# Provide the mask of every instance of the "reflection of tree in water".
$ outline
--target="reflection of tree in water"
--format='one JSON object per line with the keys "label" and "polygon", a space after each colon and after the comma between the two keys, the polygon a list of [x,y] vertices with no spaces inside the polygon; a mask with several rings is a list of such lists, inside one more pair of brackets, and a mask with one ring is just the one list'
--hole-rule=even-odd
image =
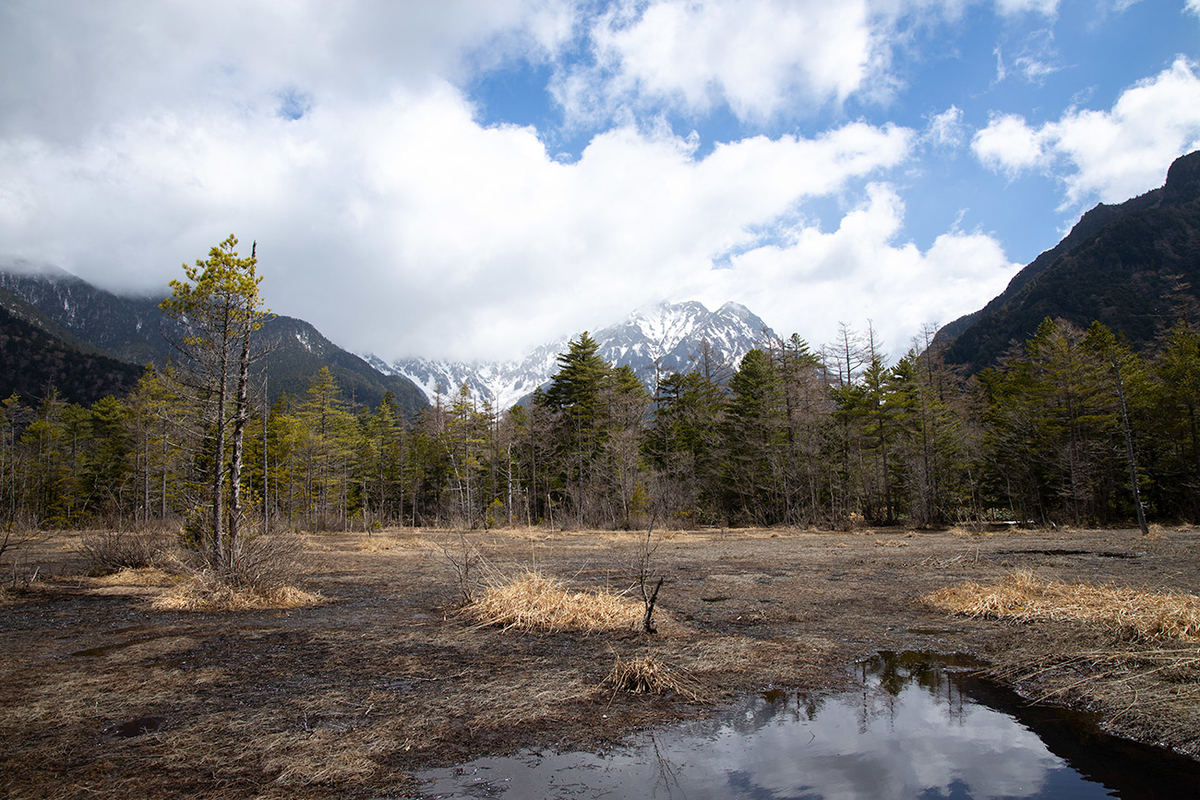
{"label": "reflection of tree in water", "polygon": [[723,727],[740,735],[750,734],[760,730],[769,724],[787,721],[803,724],[814,720],[830,697],[831,693],[801,692],[779,689],[770,689],[744,698],[735,704],[723,721]]}
{"label": "reflection of tree in water", "polygon": [[894,723],[897,700],[908,687],[915,684],[935,698],[944,699],[947,721],[963,723],[966,705],[962,686],[956,675],[947,669],[955,667],[974,666],[974,662],[965,657],[916,651],[897,652],[883,651],[858,663],[857,675],[860,684],[861,698],[858,721],[860,733],[865,733],[874,719],[886,715],[890,725]]}
{"label": "reflection of tree in water", "polygon": [[649,796],[659,797],[659,788],[665,789],[667,798],[686,797],[686,793],[680,783],[676,769],[660,748],[656,737],[651,733],[650,740],[653,751],[656,767],[655,783]]}

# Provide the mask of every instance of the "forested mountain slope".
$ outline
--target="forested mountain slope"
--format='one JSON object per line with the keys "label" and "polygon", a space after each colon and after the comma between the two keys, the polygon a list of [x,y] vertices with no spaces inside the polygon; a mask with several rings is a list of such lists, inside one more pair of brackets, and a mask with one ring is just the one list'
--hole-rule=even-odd
{"label": "forested mountain slope", "polygon": [[[159,310],[160,297],[124,297],[105,291],[59,269],[24,272],[0,269],[0,290],[27,308],[26,322],[52,336],[71,338],[76,346],[92,347],[100,354],[137,367],[137,373],[147,363],[163,364],[179,357],[170,341],[181,339],[181,331]],[[410,381],[400,376],[381,374],[360,358],[334,345],[308,322],[284,316],[272,316],[258,334],[260,345],[271,350],[268,358],[258,363],[258,370],[267,369],[267,390],[273,398],[284,392],[301,396],[322,367],[328,367],[348,400],[374,407],[391,391],[402,409],[412,413],[425,405],[424,395]],[[24,361],[40,358],[31,348],[42,346],[42,338],[26,336]],[[24,378],[0,373],[0,383],[13,383]]]}
{"label": "forested mountain slope", "polygon": [[1014,277],[1005,291],[981,310],[944,326],[935,344],[944,348],[944,360],[973,374],[994,364],[1013,342],[1025,342],[1046,317],[1061,318],[1085,329],[1094,319],[1123,334],[1135,349],[1144,349],[1188,307],[1196,305],[1200,294],[1200,150],[1177,159],[1171,166],[1164,186],[1118,205],[1098,205],[1086,214],[1057,246],[1041,255]]}
{"label": "forested mountain slope", "polygon": [[142,367],[109,357],[80,342],[48,321],[41,318],[37,311],[6,291],[0,290],[0,399],[9,397],[14,392],[27,400],[45,399],[52,385],[63,399],[88,405],[108,394],[122,395],[132,389],[142,372]]}

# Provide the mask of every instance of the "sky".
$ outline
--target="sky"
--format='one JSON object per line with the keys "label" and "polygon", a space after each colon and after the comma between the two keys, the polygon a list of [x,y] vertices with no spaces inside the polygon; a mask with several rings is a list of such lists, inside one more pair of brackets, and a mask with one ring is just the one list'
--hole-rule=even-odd
{"label": "sky", "polygon": [[114,292],[157,293],[232,232],[246,255],[256,240],[262,293],[272,311],[306,319],[343,348],[386,358],[511,359],[562,335],[597,329],[660,300],[743,303],[783,336],[796,332],[817,347],[836,338],[840,325],[871,330],[894,359],[926,328],[979,309],[1097,202],[1117,203],[1161,185],[1172,159],[1200,147],[1200,0],[595,0],[206,0],[3,0],[0,4],[0,264],[58,267]]}

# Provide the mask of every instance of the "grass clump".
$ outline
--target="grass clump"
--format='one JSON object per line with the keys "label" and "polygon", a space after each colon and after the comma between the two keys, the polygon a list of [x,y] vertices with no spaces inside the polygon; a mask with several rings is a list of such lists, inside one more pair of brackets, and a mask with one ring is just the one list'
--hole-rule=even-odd
{"label": "grass clump", "polygon": [[624,659],[618,655],[613,668],[601,683],[601,687],[610,687],[615,691],[657,695],[676,694],[689,700],[698,701],[703,699],[705,695],[704,687],[700,682],[685,671],[670,666],[653,655],[640,656],[628,659]]}
{"label": "grass clump", "polygon": [[320,594],[307,592],[291,585],[282,585],[270,587],[236,587],[215,573],[205,569],[153,600],[151,604],[154,609],[166,611],[234,611],[306,607],[321,603],[324,599]]}
{"label": "grass clump", "polygon": [[1022,622],[1050,620],[1080,622],[1102,628],[1121,638],[1149,640],[1200,640],[1200,597],[1190,594],[1167,592],[1150,592],[1112,586],[1042,580],[1029,570],[1022,570],[1010,574],[998,584],[986,586],[971,582],[945,588],[925,597],[933,606],[958,614],[994,619],[1011,619]]}
{"label": "grass clump", "polygon": [[215,570],[194,552],[178,563],[180,570],[189,577],[154,600],[152,606],[159,610],[186,611],[234,611],[269,608],[291,608],[315,605],[324,601],[322,595],[297,588],[293,583],[305,570],[301,561],[301,543],[294,537],[278,535],[265,535],[240,539],[237,551],[224,569]]}
{"label": "grass clump", "polygon": [[589,633],[637,628],[642,619],[642,604],[626,596],[609,592],[592,593],[568,591],[562,582],[533,571],[528,571],[511,579],[497,582],[486,588],[481,597],[467,606],[467,610],[483,625],[527,631],[556,632],[571,630]]}

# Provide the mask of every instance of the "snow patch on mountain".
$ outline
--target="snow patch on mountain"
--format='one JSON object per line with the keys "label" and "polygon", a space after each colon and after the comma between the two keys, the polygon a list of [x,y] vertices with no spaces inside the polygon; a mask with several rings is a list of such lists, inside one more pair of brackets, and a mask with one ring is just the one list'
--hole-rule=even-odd
{"label": "snow patch on mountain", "polygon": [[[713,312],[697,301],[677,303],[659,303],[638,309],[622,321],[590,334],[599,344],[598,354],[613,366],[631,366],[647,386],[653,389],[656,374],[695,369],[704,341],[709,344],[710,356],[734,369],[747,351],[775,336],[774,332],[745,306],[730,302]],[[549,382],[558,369],[557,356],[567,350],[571,336],[542,345],[522,359],[502,362],[448,362],[417,358],[400,360],[390,364],[370,354],[362,357],[381,373],[405,377],[422,389],[431,403],[457,395],[464,383],[475,397],[488,402],[497,410],[507,409]]]}

